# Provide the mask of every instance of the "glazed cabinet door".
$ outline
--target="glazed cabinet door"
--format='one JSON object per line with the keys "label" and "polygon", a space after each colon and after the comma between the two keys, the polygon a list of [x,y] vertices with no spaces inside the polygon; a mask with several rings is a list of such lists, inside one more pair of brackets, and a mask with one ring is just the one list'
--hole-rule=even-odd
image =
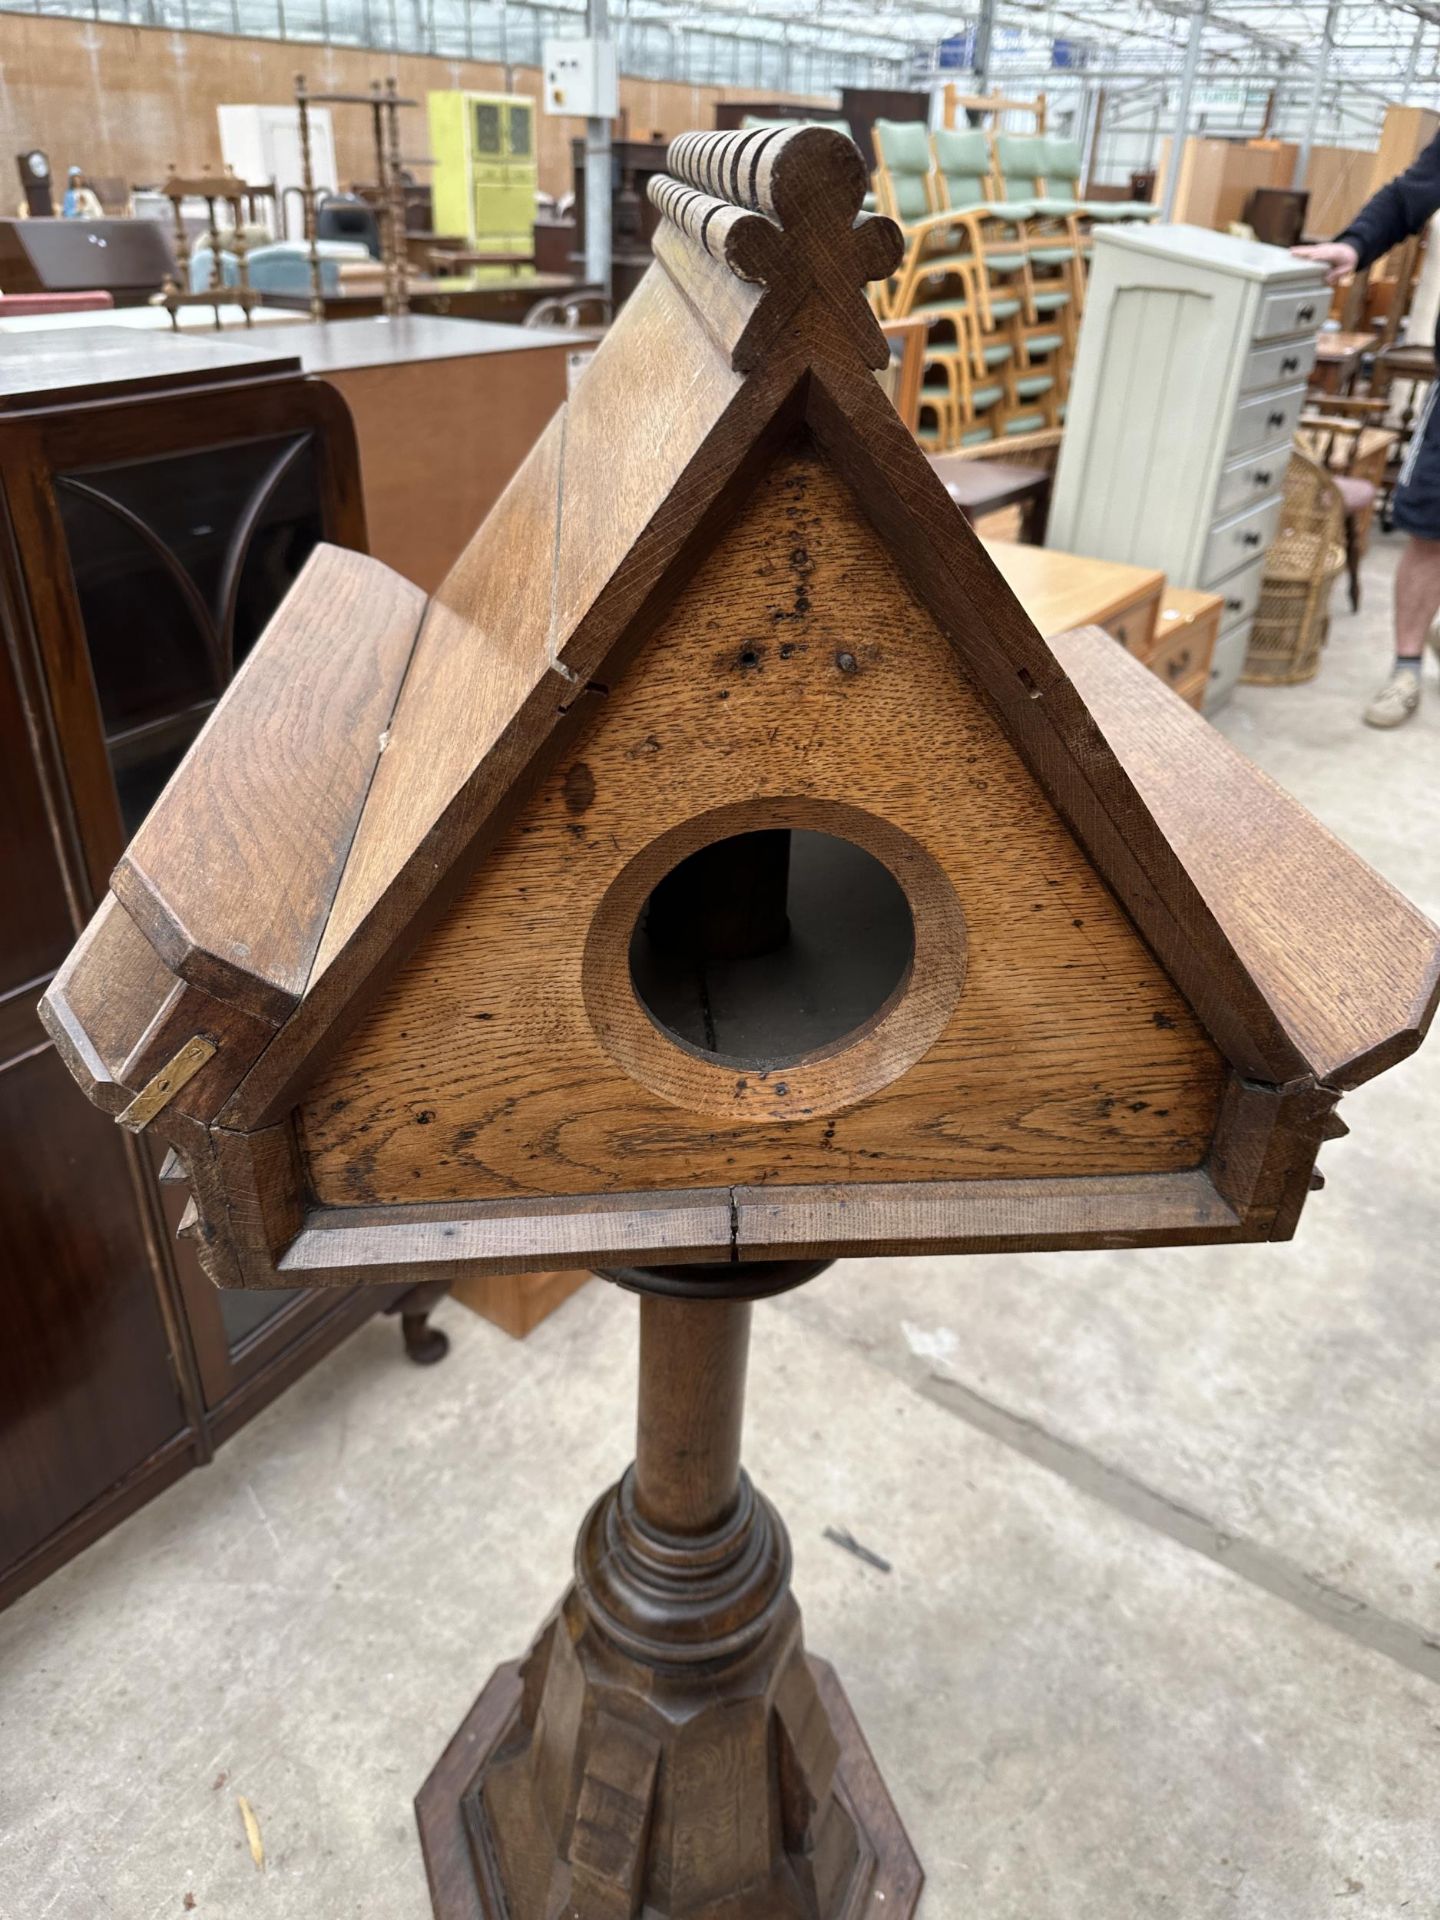
{"label": "glazed cabinet door", "polygon": [[318,541],[365,547],[354,430],[341,397],[322,383],[287,377],[90,403],[0,411],[0,876],[0,1234],[0,1606],[196,1461],[382,1301],[343,1293],[222,1296],[204,1279],[189,1245],[173,1240],[184,1189],[158,1185],[149,1141],[125,1135],[77,1094],[34,1014],[40,994],[104,891],[116,860]]}
{"label": "glazed cabinet door", "polygon": [[[79,462],[88,440],[53,436],[51,485],[98,721],[91,752],[104,758],[93,786],[112,785],[117,816],[105,854],[105,870],[136,830],[315,547],[322,540],[363,545],[363,533],[335,511],[336,395],[295,381],[288,414],[256,419],[252,437],[241,437],[239,422],[257,403],[253,390],[233,392],[208,432],[191,417],[149,442],[116,438],[105,460]],[[224,1406],[308,1328],[334,1310],[340,1295],[289,1291],[258,1295],[217,1291],[205,1277],[191,1247],[172,1238],[186,1197],[179,1185],[159,1192],[168,1261],[178,1284],[204,1404],[209,1411]]]}
{"label": "glazed cabinet door", "polygon": [[110,769],[118,795],[124,840],[132,836],[323,532],[312,434],[300,433],[56,473],[54,491],[82,620]]}

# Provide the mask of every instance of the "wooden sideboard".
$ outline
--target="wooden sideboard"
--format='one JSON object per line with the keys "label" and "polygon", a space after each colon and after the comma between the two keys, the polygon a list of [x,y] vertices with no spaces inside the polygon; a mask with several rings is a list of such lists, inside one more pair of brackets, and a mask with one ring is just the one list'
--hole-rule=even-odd
{"label": "wooden sideboard", "polygon": [[174,267],[174,254],[167,229],[158,222],[128,218],[75,220],[58,217],[15,219],[0,217],[0,288],[8,294],[91,291],[108,291],[116,306],[144,305],[160,288]]}
{"label": "wooden sideboard", "polygon": [[413,314],[399,319],[366,319],[270,326],[253,336],[257,349],[293,353],[306,373],[322,377],[342,395],[355,424],[371,552],[428,592],[434,591],[566,396],[568,356],[590,339],[558,329],[531,329],[469,320]]}
{"label": "wooden sideboard", "polygon": [[219,1296],[174,1234],[184,1189],[157,1183],[155,1156],[78,1097],[36,1017],[36,1000],[106,888],[115,859],[318,539],[365,547],[354,433],[342,399],[287,355],[242,342],[115,330],[6,336],[0,371],[0,849],[6,908],[0,939],[0,1135],[6,1145],[0,1203],[0,1604],[13,1597],[193,1465],[383,1300],[346,1291]]}

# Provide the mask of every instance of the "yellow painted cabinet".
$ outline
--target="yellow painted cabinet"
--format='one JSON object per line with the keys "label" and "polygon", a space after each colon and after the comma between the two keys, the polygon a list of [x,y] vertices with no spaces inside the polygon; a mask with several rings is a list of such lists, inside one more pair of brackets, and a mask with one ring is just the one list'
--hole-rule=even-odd
{"label": "yellow painted cabinet", "polygon": [[434,162],[432,185],[435,230],[441,234],[462,236],[472,251],[505,254],[528,250],[532,245],[538,175],[534,149],[534,103],[529,97],[439,90],[428,95],[430,149]]}

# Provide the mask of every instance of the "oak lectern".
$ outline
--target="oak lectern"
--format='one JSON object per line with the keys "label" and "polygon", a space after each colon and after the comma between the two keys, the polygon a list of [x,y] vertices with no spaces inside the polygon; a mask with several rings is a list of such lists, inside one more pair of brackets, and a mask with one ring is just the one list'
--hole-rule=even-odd
{"label": "oak lectern", "polygon": [[123,1125],[163,1136],[193,1196],[186,1220],[217,1285],[292,1288],[589,1264],[642,1294],[638,1458],[582,1525],[572,1585],[523,1664],[499,1667],[418,1797],[435,1910],[447,1920],[828,1920],[914,1911],[921,1872],[833,1673],[804,1653],[784,1527],[738,1463],[750,1303],[845,1255],[1237,1242],[1292,1234],[1340,1094],[1413,1050],[1435,1007],[1440,934],[1101,631],[1038,638],[873,378],[887,351],[864,291],[898,263],[898,230],[859,213],[867,177],[857,149],[832,130],[791,128],[680,137],[656,183],[656,261],[552,424],[432,601],[374,560],[321,548],[120,862],[108,898],[46,996],[45,1021],[78,1080]]}

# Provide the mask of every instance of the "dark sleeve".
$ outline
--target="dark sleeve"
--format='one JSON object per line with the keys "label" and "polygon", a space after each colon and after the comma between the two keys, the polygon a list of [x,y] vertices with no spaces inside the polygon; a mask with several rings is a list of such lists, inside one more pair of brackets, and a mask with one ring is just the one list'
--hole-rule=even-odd
{"label": "dark sleeve", "polygon": [[1375,194],[1337,239],[1355,246],[1361,268],[1367,267],[1397,244],[1422,229],[1432,214],[1440,209],[1440,135],[1436,136],[1410,167]]}

